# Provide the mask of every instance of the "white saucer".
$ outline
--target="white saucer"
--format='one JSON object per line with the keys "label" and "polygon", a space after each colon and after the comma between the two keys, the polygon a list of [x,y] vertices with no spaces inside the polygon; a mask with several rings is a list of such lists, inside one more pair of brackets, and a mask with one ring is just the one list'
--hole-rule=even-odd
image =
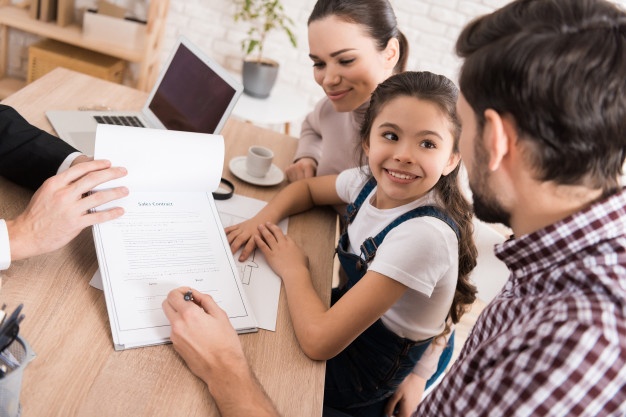
{"label": "white saucer", "polygon": [[229,169],[235,176],[244,181],[255,185],[266,186],[272,186],[281,183],[284,178],[284,174],[280,168],[272,164],[266,176],[261,178],[249,175],[246,170],[246,156],[241,156],[231,159],[229,165]]}

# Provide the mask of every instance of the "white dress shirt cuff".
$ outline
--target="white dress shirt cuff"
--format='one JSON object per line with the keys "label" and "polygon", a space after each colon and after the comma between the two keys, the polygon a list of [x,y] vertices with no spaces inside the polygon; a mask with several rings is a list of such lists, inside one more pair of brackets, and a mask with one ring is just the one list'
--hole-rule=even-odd
{"label": "white dress shirt cuff", "polygon": [[63,172],[68,169],[76,158],[83,154],[80,152],[74,152],[67,156],[66,158],[60,166],[58,170],[57,169],[57,174],[59,174]]}
{"label": "white dress shirt cuff", "polygon": [[6,222],[2,219],[0,219],[0,271],[8,269],[11,263],[11,255],[10,250],[8,230],[6,226]]}

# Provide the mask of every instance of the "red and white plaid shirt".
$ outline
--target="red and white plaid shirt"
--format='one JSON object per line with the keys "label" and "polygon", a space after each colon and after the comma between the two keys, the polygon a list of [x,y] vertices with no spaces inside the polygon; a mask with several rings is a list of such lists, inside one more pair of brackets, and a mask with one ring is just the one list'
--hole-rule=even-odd
{"label": "red and white plaid shirt", "polygon": [[496,246],[496,255],[507,264],[512,274],[500,294],[491,302],[478,319],[458,359],[444,379],[424,400],[415,416],[626,416],[626,191],[622,191],[576,214],[546,228]]}

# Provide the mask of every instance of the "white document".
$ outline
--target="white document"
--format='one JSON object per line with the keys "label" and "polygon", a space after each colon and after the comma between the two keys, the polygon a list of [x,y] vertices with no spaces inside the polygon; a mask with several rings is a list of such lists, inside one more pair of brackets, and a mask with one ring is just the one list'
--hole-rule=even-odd
{"label": "white document", "polygon": [[[251,304],[259,327],[271,331],[275,331],[281,285],[281,280],[272,270],[261,251],[256,249],[250,257],[244,262],[239,262],[240,249],[234,256],[237,265],[240,273],[244,289]],[[215,201],[224,227],[239,223],[256,215],[267,203],[260,200],[238,195],[226,200]],[[288,219],[283,219],[278,225],[286,234],[288,225]]]}
{"label": "white document", "polygon": [[115,349],[117,350],[169,342],[170,326],[160,306],[170,290],[182,286],[188,286],[211,295],[227,313],[234,327],[240,332],[257,331],[257,326],[255,317],[244,290],[211,193],[219,184],[224,158],[223,138],[217,135],[115,126],[99,125],[96,134],[95,159],[110,159],[114,166],[125,166],[128,170],[128,176],[102,185],[97,190],[123,185],[130,189],[129,197],[96,208],[100,210],[115,206],[122,206],[126,212],[121,218],[92,227]]}
{"label": "white document", "polygon": [[[262,253],[258,249],[245,261],[241,263],[238,259],[241,250],[233,256],[236,264],[248,299],[250,303],[259,328],[275,332],[281,285],[281,280],[272,270]],[[235,194],[232,198],[215,202],[218,210],[221,221],[224,227],[239,223],[252,217],[262,209],[267,203],[263,201]],[[98,269],[89,284],[97,289],[103,290],[100,272]],[[288,218],[281,221],[278,225],[286,234],[288,226]]]}

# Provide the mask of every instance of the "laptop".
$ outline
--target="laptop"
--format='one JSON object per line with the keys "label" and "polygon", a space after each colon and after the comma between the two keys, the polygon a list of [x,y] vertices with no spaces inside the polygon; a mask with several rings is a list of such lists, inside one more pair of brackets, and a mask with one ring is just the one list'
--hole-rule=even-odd
{"label": "laptop", "polygon": [[93,155],[94,151],[96,127],[98,123],[114,124],[215,134],[219,134],[243,90],[241,83],[222,67],[203,53],[186,38],[180,37],[174,50],[169,57],[145,104],[140,112],[118,111],[83,111],[79,110],[63,111],[51,110],[46,112],[46,116],[59,137],[87,155]]}

